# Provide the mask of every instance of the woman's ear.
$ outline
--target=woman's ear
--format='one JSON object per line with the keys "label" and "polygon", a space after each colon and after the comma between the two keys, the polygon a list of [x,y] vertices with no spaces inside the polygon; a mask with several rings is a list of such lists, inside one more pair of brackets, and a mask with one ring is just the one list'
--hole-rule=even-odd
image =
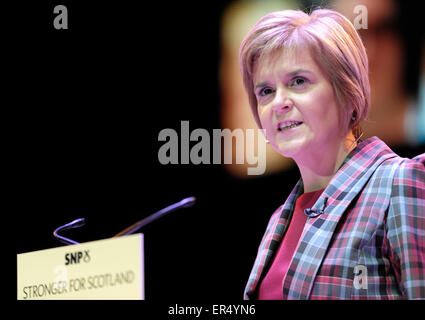
{"label": "woman's ear", "polygon": [[350,123],[355,123],[357,119],[357,110],[353,107],[352,106],[350,107],[351,111],[351,116]]}

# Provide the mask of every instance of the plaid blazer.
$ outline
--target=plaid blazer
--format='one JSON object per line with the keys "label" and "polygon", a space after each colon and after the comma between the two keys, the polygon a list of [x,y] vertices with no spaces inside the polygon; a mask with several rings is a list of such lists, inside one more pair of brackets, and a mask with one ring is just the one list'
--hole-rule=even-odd
{"label": "plaid blazer", "polygon": [[[283,283],[283,299],[425,299],[425,153],[412,159],[402,158],[393,153],[388,146],[376,136],[361,142],[347,157],[313,207],[317,209],[324,209],[324,213],[314,218],[308,218]],[[289,224],[296,200],[303,192],[302,180],[300,179],[284,204],[275,211],[270,220],[258,250],[257,256],[244,293],[244,299],[255,299],[259,284],[266,274]]]}

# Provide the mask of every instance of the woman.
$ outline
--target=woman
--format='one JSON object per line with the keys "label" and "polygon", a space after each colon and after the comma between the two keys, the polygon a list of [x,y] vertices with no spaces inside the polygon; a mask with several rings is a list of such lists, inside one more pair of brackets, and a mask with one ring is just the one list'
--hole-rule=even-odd
{"label": "woman", "polygon": [[331,10],[319,9],[309,14],[299,11],[288,10],[271,13],[260,19],[244,39],[240,49],[240,68],[254,116],[259,126],[264,129],[267,140],[283,156],[293,158],[302,176],[286,201],[272,216],[262,240],[244,295],[246,299],[417,299],[425,297],[425,153],[411,160],[398,157],[377,136],[361,142],[360,122],[366,118],[370,104],[370,91],[367,55],[361,40],[350,21],[340,14]]}

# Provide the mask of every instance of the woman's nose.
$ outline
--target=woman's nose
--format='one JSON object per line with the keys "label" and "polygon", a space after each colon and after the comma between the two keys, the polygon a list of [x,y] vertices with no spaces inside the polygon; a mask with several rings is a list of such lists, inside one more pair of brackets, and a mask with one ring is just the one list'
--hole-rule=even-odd
{"label": "woman's nose", "polygon": [[280,114],[288,112],[292,107],[293,105],[292,101],[287,97],[278,96],[275,98],[277,98],[274,102],[272,106],[272,111],[277,114]]}

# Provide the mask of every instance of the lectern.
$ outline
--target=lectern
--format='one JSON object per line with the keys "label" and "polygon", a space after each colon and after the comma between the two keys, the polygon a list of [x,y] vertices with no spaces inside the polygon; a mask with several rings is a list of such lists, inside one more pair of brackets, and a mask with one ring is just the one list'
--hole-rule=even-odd
{"label": "lectern", "polygon": [[63,243],[72,245],[20,254],[17,255],[18,295],[17,300],[44,299],[76,299],[83,300],[88,299],[92,300],[123,299],[128,300],[145,298],[144,271],[144,239],[141,233],[133,234],[143,227],[176,210],[191,207],[195,203],[196,197],[188,197],[176,203],[166,207],[130,226],[109,239],[88,242],[81,244],[58,234],[59,230],[84,226],[84,218],[77,219],[65,225],[58,228],[54,231],[54,236]]}

